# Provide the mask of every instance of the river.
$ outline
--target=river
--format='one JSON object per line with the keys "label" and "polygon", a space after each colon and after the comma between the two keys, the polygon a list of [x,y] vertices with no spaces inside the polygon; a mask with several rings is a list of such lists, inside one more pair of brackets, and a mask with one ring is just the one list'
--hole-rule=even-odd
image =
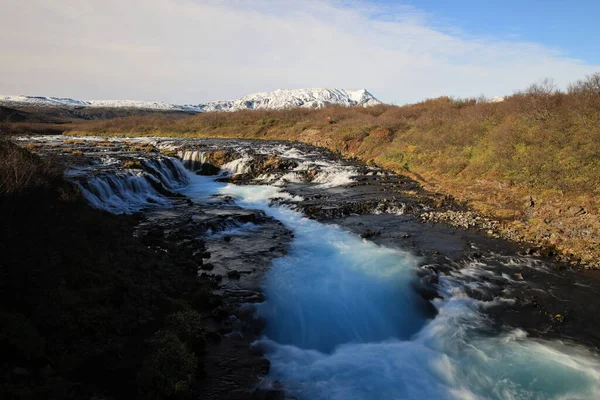
{"label": "river", "polygon": [[[267,386],[280,383],[291,396],[300,399],[583,399],[600,399],[600,359],[596,353],[572,342],[531,338],[520,328],[496,330],[485,309],[513,301],[510,297],[487,299],[470,296],[467,288],[485,290],[486,283],[477,281],[485,266],[470,267],[476,279],[465,281],[466,272],[439,274],[435,284],[438,296],[428,302],[413,289],[423,260],[408,249],[377,244],[341,226],[308,218],[296,204],[298,191],[286,190],[287,185],[303,185],[297,174],[317,164],[321,172],[308,185],[311,193],[343,190],[357,172],[317,157],[304,157],[302,151],[291,145],[276,144],[268,148],[285,158],[300,157],[296,167],[283,177],[264,174],[255,179],[260,185],[235,184],[225,181],[224,176],[248,173],[251,157],[238,158],[223,165],[221,175],[210,177],[197,175],[186,170],[181,160],[173,157],[145,160],[144,155],[137,156],[146,166],[144,171],[119,169],[118,153],[103,155],[101,161],[72,169],[68,174],[77,182],[92,205],[117,213],[169,207],[170,197],[164,190],[184,196],[197,204],[214,202],[216,198],[226,198],[241,208],[261,211],[284,224],[294,234],[287,254],[274,260],[260,283],[266,300],[256,306],[256,315],[266,321],[262,336],[252,345],[262,350],[272,365],[269,374],[261,384]],[[201,152],[181,151],[180,155],[189,167],[206,156]],[[230,234],[249,235],[256,226],[241,226]],[[177,141],[166,141],[165,147],[177,149]],[[383,211],[392,215],[398,208]],[[502,275],[498,278],[511,281],[511,277]]]}

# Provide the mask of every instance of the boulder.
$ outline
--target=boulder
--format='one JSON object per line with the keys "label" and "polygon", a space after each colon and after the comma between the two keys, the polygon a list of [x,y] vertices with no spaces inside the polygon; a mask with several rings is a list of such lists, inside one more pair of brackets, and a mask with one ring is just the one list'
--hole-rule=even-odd
{"label": "boulder", "polygon": [[208,176],[214,176],[219,174],[221,170],[220,169],[220,168],[213,165],[209,163],[202,163],[199,168],[196,172],[197,175]]}

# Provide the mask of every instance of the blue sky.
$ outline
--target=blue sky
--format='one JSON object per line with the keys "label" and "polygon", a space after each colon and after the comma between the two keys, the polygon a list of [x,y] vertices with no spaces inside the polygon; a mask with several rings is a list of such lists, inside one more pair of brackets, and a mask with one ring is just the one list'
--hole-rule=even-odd
{"label": "blue sky", "polygon": [[429,15],[429,22],[443,30],[458,28],[465,34],[510,40],[535,42],[558,50],[566,56],[577,58],[590,63],[600,63],[600,45],[598,41],[600,34],[600,0],[497,0],[493,1],[477,0],[409,0],[402,2],[391,0],[375,0],[376,3],[390,5],[409,4]]}
{"label": "blue sky", "polygon": [[444,95],[457,97],[496,96],[508,95],[546,77],[554,78],[558,87],[565,88],[568,83],[600,71],[600,52],[596,50],[600,29],[600,1],[542,1],[406,0],[401,2],[386,0],[37,0],[16,1],[2,2],[0,17],[0,94],[69,97],[85,100],[100,99],[123,99],[161,101],[182,104],[196,104],[207,101],[235,99],[250,93],[299,88],[322,88],[367,89],[384,102],[404,104]]}

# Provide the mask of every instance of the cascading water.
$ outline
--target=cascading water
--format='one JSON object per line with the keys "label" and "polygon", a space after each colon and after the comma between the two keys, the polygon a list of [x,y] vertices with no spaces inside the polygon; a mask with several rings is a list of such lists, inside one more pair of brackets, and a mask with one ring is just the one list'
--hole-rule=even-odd
{"label": "cascading water", "polygon": [[166,198],[159,194],[148,181],[148,178],[142,174],[133,172],[118,173],[95,177],[78,183],[83,195],[94,207],[117,213],[128,213],[136,211],[152,204],[166,204]]}
{"label": "cascading water", "polygon": [[200,168],[202,164],[207,162],[207,159],[205,153],[200,151],[178,151],[178,157],[180,157],[185,167],[192,171],[196,171]]}
{"label": "cascading water", "polygon": [[263,281],[267,301],[259,306],[258,311],[267,321],[265,336],[258,344],[266,349],[266,355],[271,362],[270,379],[281,381],[294,397],[302,399],[600,399],[600,361],[597,355],[577,346],[529,339],[520,331],[497,335],[490,333],[485,319],[479,311],[484,304],[466,296],[456,281],[450,277],[440,279],[440,286],[445,298],[434,303],[439,313],[430,320],[421,300],[414,295],[411,287],[416,260],[407,253],[375,245],[337,227],[312,221],[289,209],[269,206],[271,199],[283,196],[279,189],[271,186],[239,186],[217,183],[205,177],[193,177],[190,185],[182,192],[193,198],[206,198],[207,194],[217,192],[235,197],[239,206],[261,210],[281,221],[294,232],[295,238],[287,256],[276,260]]}
{"label": "cascading water", "polygon": [[142,170],[138,169],[126,170],[121,169],[108,171],[100,175],[90,177],[85,171],[83,176],[77,176],[82,171],[75,171],[71,174],[74,181],[80,188],[83,195],[94,207],[116,213],[132,213],[148,207],[159,205],[164,206],[169,204],[169,196],[176,194],[171,191],[188,185],[188,173],[178,159],[161,158],[159,159],[145,159],[140,161],[146,169]]}
{"label": "cascading water", "polygon": [[250,157],[242,157],[225,164],[221,167],[222,171],[226,174],[233,175],[245,174],[251,172],[251,167],[250,163],[253,159]]}
{"label": "cascading water", "polygon": [[143,164],[146,170],[156,177],[164,187],[171,189],[177,189],[185,186],[189,183],[187,170],[183,166],[179,160],[165,157],[160,159],[147,159],[142,161]]}

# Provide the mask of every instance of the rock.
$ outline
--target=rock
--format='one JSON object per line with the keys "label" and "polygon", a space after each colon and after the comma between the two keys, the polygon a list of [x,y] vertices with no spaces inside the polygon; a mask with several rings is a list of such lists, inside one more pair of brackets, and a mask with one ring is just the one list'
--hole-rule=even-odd
{"label": "rock", "polygon": [[558,323],[563,323],[565,321],[565,317],[561,314],[557,314],[551,317],[551,318],[553,322]]}
{"label": "rock", "polygon": [[180,262],[179,261],[179,266],[186,270],[191,271],[197,271],[198,269],[198,264],[191,260],[185,260]]}
{"label": "rock", "polygon": [[202,163],[200,167],[196,172],[197,175],[208,176],[214,176],[219,174],[221,170],[220,169],[220,168],[213,165],[209,163]]}
{"label": "rock", "polygon": [[46,378],[49,377],[54,376],[56,375],[56,371],[48,364],[40,370],[40,374],[41,376]]}
{"label": "rock", "polygon": [[201,266],[201,270],[208,271],[212,271],[214,269],[214,265],[211,263],[206,263]]}
{"label": "rock", "polygon": [[12,374],[15,376],[20,377],[27,377],[31,375],[31,372],[25,368],[17,367],[12,370]]}
{"label": "rock", "polygon": [[200,254],[194,254],[192,257],[192,261],[193,261],[200,266],[200,267],[204,265],[204,260],[201,256]]}
{"label": "rock", "polygon": [[567,213],[570,215],[575,216],[586,214],[586,212],[584,208],[580,206],[572,206],[567,209]]}
{"label": "rock", "polygon": [[232,238],[230,236],[226,236],[222,239],[226,242],[230,242]]}
{"label": "rock", "polygon": [[422,298],[427,301],[431,301],[442,296],[432,287],[427,285],[417,285],[413,288],[421,297]]}
{"label": "rock", "polygon": [[152,228],[145,234],[149,237],[159,238],[163,238],[164,236],[164,231],[160,228]]}
{"label": "rock", "polygon": [[239,271],[235,270],[227,272],[227,275],[229,279],[240,279],[241,275]]}
{"label": "rock", "polygon": [[253,400],[285,400],[285,392],[281,390],[263,389],[256,389],[251,398]]}
{"label": "rock", "polygon": [[158,228],[154,228],[150,230],[141,238],[143,243],[148,246],[160,246],[163,242],[164,237],[164,233],[162,229]]}
{"label": "rock", "polygon": [[381,231],[374,231],[368,230],[362,234],[361,237],[365,239],[371,238],[374,237],[381,236]]}

